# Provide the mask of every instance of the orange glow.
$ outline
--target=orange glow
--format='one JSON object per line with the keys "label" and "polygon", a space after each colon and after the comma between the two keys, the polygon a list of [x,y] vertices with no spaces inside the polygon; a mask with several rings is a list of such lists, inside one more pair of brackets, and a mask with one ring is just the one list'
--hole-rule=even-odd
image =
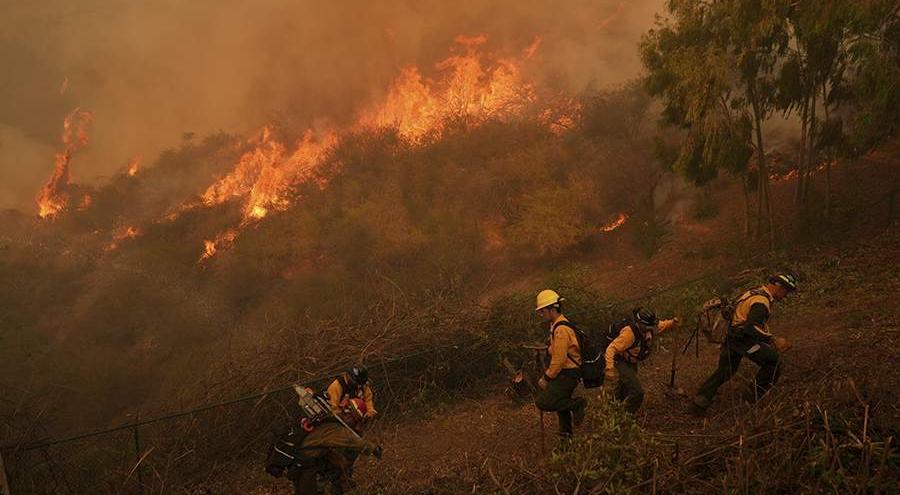
{"label": "orange glow", "polygon": [[127,227],[118,229],[113,236],[113,242],[107,246],[107,250],[110,251],[117,249],[119,246],[120,242],[131,239],[135,239],[144,233],[138,227],[132,226],[127,226]]}
{"label": "orange glow", "polygon": [[576,125],[582,110],[582,104],[573,98],[563,97],[559,97],[554,103],[539,114],[538,117],[554,134],[559,135],[572,128]]}
{"label": "orange glow", "polygon": [[[524,116],[537,100],[535,87],[523,79],[522,63],[533,57],[540,46],[541,39],[536,39],[517,56],[502,58],[484,52],[484,46],[488,40],[487,35],[457,36],[449,57],[435,65],[435,76],[427,77],[414,66],[403,67],[382,99],[361,112],[356,122],[345,130],[354,130],[387,127],[396,129],[399,135],[413,142],[422,142],[426,137],[439,138],[447,122],[454,121],[476,126],[490,119],[506,119]],[[264,218],[274,211],[284,210],[290,206],[293,190],[300,184],[316,181],[323,187],[329,178],[316,174],[328,151],[337,143],[337,131],[314,132],[308,129],[292,151],[276,135],[273,129],[267,126],[250,143],[251,149],[240,157],[231,172],[219,179],[201,194],[199,202],[186,205],[184,210],[201,206],[211,207],[231,201],[241,201],[243,205],[241,225],[206,241],[201,261],[208,259],[224,247],[234,243],[240,228]],[[575,100],[566,100],[566,105],[553,103],[554,109],[538,116],[552,132],[559,134],[572,125],[579,109]]]}
{"label": "orange glow", "polygon": [[469,37],[459,36],[454,40],[456,53],[435,65],[439,77],[435,79],[425,78],[416,67],[406,66],[393,82],[384,100],[364,113],[360,120],[360,125],[372,127],[395,127],[401,136],[414,141],[420,140],[427,135],[439,135],[446,121],[458,118],[471,125],[476,125],[491,118],[502,118],[520,114],[528,105],[536,100],[534,87],[524,81],[521,75],[521,62],[532,56],[539,46],[539,39],[526,49],[520,58],[499,59],[483,54],[480,50],[487,41],[487,35]]}
{"label": "orange glow", "polygon": [[283,210],[289,206],[289,192],[297,185],[313,178],[316,168],[328,149],[332,147],[336,141],[336,135],[328,131],[321,139],[316,139],[312,131],[308,129],[291,155],[287,155],[286,147],[275,138],[271,129],[266,126],[255,141],[255,147],[241,157],[232,172],[218,180],[202,194],[201,201],[205,206],[214,206],[236,198],[246,198],[243,210],[244,223],[260,219],[266,216],[270,210]]}
{"label": "orange glow", "polygon": [[126,174],[130,177],[134,177],[140,169],[141,161],[141,156],[136,156],[131,159],[128,165]]}
{"label": "orange glow", "polygon": [[204,240],[204,251],[197,263],[201,263],[213,257],[221,248],[229,246],[234,242],[238,234],[237,230],[233,229],[230,229],[225,232],[220,234],[213,240]]}
{"label": "orange glow", "polygon": [[[786,182],[795,179],[800,175],[797,169],[791,169],[786,174],[782,175],[776,172],[769,175],[770,180],[777,182]],[[813,176],[825,169],[828,164],[827,162],[822,162],[807,172],[808,176]],[[831,161],[832,168],[838,163],[835,161]]]}
{"label": "orange glow", "polygon": [[84,210],[90,207],[93,201],[93,197],[91,195],[87,194],[82,197],[78,207],[79,210]]}
{"label": "orange glow", "polygon": [[612,222],[600,228],[601,231],[606,232],[610,232],[620,227],[627,221],[628,217],[625,213],[619,213],[617,218]]}
{"label": "orange glow", "polygon": [[70,180],[69,166],[72,157],[75,152],[88,143],[89,139],[87,132],[87,128],[94,116],[89,112],[75,108],[64,120],[62,139],[64,150],[56,155],[54,171],[49,180],[41,189],[36,198],[39,218],[48,218],[56,215],[67,207],[69,202],[69,196],[66,190]]}

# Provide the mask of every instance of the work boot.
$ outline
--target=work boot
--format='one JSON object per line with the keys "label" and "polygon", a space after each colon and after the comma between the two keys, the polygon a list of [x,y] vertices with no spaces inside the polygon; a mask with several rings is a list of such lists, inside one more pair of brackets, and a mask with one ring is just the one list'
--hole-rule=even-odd
{"label": "work boot", "polygon": [[562,431],[559,435],[559,439],[557,447],[554,449],[554,453],[559,454],[565,453],[571,448],[572,444],[572,440],[573,436],[569,433],[562,433]]}
{"label": "work boot", "polygon": [[699,395],[697,395],[692,398],[691,403],[690,412],[695,415],[700,416],[704,416],[711,402],[706,397]]}
{"label": "work boot", "polygon": [[573,421],[575,426],[580,426],[584,421],[586,413],[586,402],[582,399],[579,403],[578,407],[573,410]]}

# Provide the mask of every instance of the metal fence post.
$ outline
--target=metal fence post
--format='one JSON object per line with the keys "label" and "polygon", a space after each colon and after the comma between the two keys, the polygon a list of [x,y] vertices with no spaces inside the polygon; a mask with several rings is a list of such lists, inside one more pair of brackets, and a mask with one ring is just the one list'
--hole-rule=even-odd
{"label": "metal fence post", "polygon": [[[139,493],[144,494],[144,482],[142,472],[141,446],[138,427],[136,423],[132,429],[135,449],[135,453],[137,476],[139,487]],[[139,416],[138,416],[136,422],[139,422]]]}

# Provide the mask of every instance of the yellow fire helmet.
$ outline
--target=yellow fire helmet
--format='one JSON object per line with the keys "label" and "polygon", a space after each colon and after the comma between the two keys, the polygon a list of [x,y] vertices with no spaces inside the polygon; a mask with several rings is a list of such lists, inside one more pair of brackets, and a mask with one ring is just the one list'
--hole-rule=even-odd
{"label": "yellow fire helmet", "polygon": [[558,293],[550,289],[546,289],[539,292],[536,298],[536,311],[538,311],[549,306],[555,305],[560,303],[564,301],[564,298],[560,297]]}

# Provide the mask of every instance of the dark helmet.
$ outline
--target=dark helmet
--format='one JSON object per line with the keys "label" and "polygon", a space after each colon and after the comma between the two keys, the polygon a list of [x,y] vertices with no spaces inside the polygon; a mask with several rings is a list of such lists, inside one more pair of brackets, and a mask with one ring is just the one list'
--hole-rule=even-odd
{"label": "dark helmet", "polygon": [[655,313],[651,310],[642,308],[638,308],[633,311],[634,319],[639,323],[647,327],[654,327],[659,324],[659,320]]}
{"label": "dark helmet", "polygon": [[368,373],[367,369],[361,366],[357,366],[352,368],[348,370],[348,374],[350,378],[350,381],[357,385],[361,386],[367,383],[368,379]]}
{"label": "dark helmet", "polygon": [[769,278],[769,282],[775,285],[782,287],[790,292],[797,290],[797,278],[795,274],[789,273],[779,273]]}

